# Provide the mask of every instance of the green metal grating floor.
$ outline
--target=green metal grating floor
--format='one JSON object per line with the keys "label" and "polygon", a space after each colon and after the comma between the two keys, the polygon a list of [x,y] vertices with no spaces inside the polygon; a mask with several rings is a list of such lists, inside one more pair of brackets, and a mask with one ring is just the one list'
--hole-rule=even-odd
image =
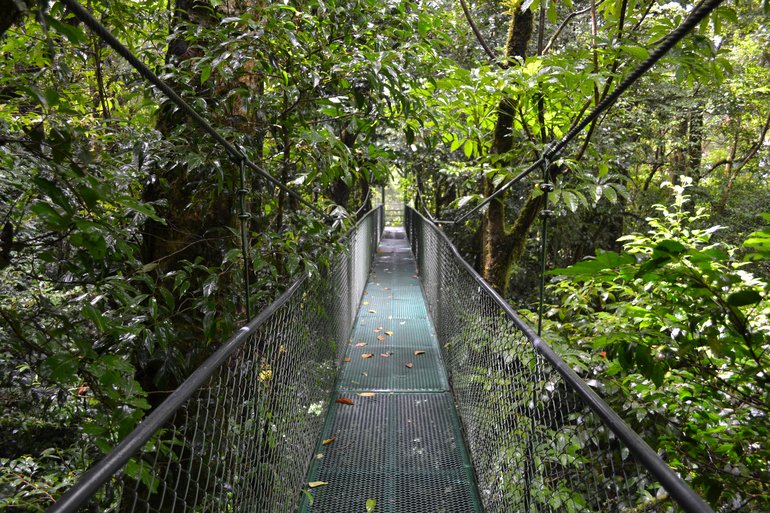
{"label": "green metal grating floor", "polygon": [[[303,498],[301,511],[309,513],[365,513],[368,499],[376,500],[376,513],[454,513],[481,512],[473,476],[432,322],[428,316],[414,261],[403,228],[388,227],[383,237],[366,287],[338,381],[334,399],[348,398],[353,404],[331,403],[322,438],[318,442],[307,482],[327,482],[310,490]],[[334,438],[325,446],[322,441]]]}

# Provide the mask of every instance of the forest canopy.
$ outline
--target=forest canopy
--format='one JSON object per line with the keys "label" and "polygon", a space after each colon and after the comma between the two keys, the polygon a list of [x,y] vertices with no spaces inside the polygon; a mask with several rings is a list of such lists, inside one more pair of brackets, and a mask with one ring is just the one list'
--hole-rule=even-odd
{"label": "forest canopy", "polygon": [[[337,238],[391,186],[434,219],[456,219],[486,198],[498,193],[481,211],[443,229],[480,274],[535,323],[542,242],[548,270],[544,338],[718,511],[770,511],[770,137],[770,13],[767,2],[730,0],[721,4],[605,113],[593,121],[548,167],[498,192],[605,98],[696,6],[686,1],[632,0],[516,0],[468,2],[375,0],[136,0],[92,0],[85,5],[96,18],[252,163],[242,177],[241,163],[59,2],[0,1],[0,265],[0,510],[42,511],[124,436],[249,316],[269,304],[301,273],[318,274],[341,249]],[[547,241],[539,230],[545,199],[551,212]],[[266,180],[255,168],[296,192],[297,198]],[[244,272],[248,273],[250,313],[243,296]]]}

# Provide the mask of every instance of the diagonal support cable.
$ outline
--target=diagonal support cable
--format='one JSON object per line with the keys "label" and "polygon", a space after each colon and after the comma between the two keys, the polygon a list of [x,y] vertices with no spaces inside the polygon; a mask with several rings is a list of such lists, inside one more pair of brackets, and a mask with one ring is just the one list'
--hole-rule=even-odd
{"label": "diagonal support cable", "polygon": [[575,126],[559,140],[546,146],[541,157],[512,179],[468,212],[452,221],[453,224],[458,224],[465,220],[540,166],[546,158],[549,162],[555,160],[569,143],[593,121],[612,107],[619,98],[637,81],[646,73],[696,26],[725,0],[703,0],[699,5],[695,7],[682,24],[668,34],[650,56],[632,71],[615,89]]}
{"label": "diagonal support cable", "polygon": [[636,68],[602,101],[574,127],[558,141],[545,148],[544,154],[549,160],[553,160],[580,132],[603,113],[611,108],[624,92],[645,74],[696,26],[725,0],[704,0],[696,6],[681,25],[669,33],[656,49]]}
{"label": "diagonal support cable", "polygon": [[87,10],[76,0],[61,0],[72,12],[79,19],[137,70],[141,76],[158,88],[164,95],[172,101],[202,129],[226,150],[232,160],[237,163],[242,162],[272,184],[285,192],[323,219],[328,220],[328,216],[293,190],[272,176],[265,170],[247,158],[247,156],[228,141],[205,119],[184,100],[165,82],[154,73],[125,46]]}

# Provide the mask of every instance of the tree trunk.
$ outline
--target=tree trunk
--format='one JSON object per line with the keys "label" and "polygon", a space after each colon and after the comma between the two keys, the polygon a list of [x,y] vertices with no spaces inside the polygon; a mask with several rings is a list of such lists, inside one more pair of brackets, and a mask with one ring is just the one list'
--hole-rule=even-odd
{"label": "tree trunk", "polygon": [[0,0],[0,13],[4,13],[0,17],[0,37],[2,37],[9,28],[19,21],[24,13],[19,7],[20,5],[27,6],[27,3],[23,0]]}
{"label": "tree trunk", "polygon": [[[512,227],[508,230],[505,211],[504,198],[499,197],[490,202],[482,220],[481,274],[493,287],[504,295],[507,293],[509,279],[513,266],[520,260],[526,246],[528,232],[537,217],[537,212],[542,204],[542,198],[529,197]],[[510,23],[506,48],[507,65],[513,65],[517,62],[515,58],[524,58],[533,30],[533,13],[529,9],[515,12]],[[491,151],[493,154],[504,155],[512,149],[513,144],[512,131],[516,100],[509,97],[502,99],[498,107],[498,112]],[[496,189],[485,176],[483,183],[483,194],[488,197]],[[501,166],[509,159],[500,159]]]}
{"label": "tree trunk", "polygon": [[[190,170],[186,164],[179,163],[167,168],[156,168],[145,186],[142,199],[146,202],[154,202],[159,216],[165,220],[165,224],[150,220],[146,223],[142,248],[142,255],[144,263],[157,263],[159,276],[175,268],[180,260],[193,261],[201,256],[206,264],[221,264],[222,246],[220,237],[228,235],[227,227],[233,225],[232,205],[233,199],[231,193],[209,194],[204,189],[212,188],[217,181],[200,169]],[[206,25],[214,21],[210,8],[197,0],[177,0],[174,25],[181,32],[185,25]],[[184,115],[179,113],[169,101],[161,109],[156,127],[164,136],[168,136],[181,126],[188,124],[191,141],[201,136]],[[179,35],[171,40],[167,53],[167,62],[173,66],[177,66],[184,61],[200,54],[183,36]]]}

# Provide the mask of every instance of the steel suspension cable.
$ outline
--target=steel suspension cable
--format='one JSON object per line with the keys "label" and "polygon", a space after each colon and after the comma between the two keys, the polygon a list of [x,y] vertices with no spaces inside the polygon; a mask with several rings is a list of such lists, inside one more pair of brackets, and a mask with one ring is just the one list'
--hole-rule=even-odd
{"label": "steel suspension cable", "polygon": [[680,26],[670,32],[653,52],[635,69],[603,100],[575,126],[557,142],[550,145],[544,150],[544,156],[550,160],[559,155],[562,150],[586,127],[603,113],[611,108],[621,95],[646,73],[696,26],[725,0],[704,0],[696,6]]}
{"label": "steel suspension cable", "polygon": [[154,73],[125,46],[85,8],[76,0],[61,0],[72,12],[79,19],[137,70],[142,77],[154,85],[168,98],[172,101],[201,128],[226,150],[232,160],[238,163],[242,162],[273,185],[284,191],[323,219],[328,220],[328,216],[293,190],[272,176],[265,170],[253,162],[242,152],[226,139],[205,119],[184,100],[166,83]]}
{"label": "steel suspension cable", "polygon": [[431,222],[435,223],[437,221],[433,217],[430,212],[427,204],[422,194],[421,189],[419,182],[416,182],[416,186],[417,194],[419,201],[425,214]]}
{"label": "steel suspension cable", "polygon": [[562,138],[546,146],[541,157],[516,176],[469,211],[453,221],[454,225],[460,223],[479,210],[512,186],[527,176],[545,161],[552,161],[556,159],[570,142],[592,122],[612,107],[619,98],[636,82],[646,73],[696,26],[725,0],[704,0],[695,7],[681,25],[669,33],[652,53],[636,68],[603,100]]}

